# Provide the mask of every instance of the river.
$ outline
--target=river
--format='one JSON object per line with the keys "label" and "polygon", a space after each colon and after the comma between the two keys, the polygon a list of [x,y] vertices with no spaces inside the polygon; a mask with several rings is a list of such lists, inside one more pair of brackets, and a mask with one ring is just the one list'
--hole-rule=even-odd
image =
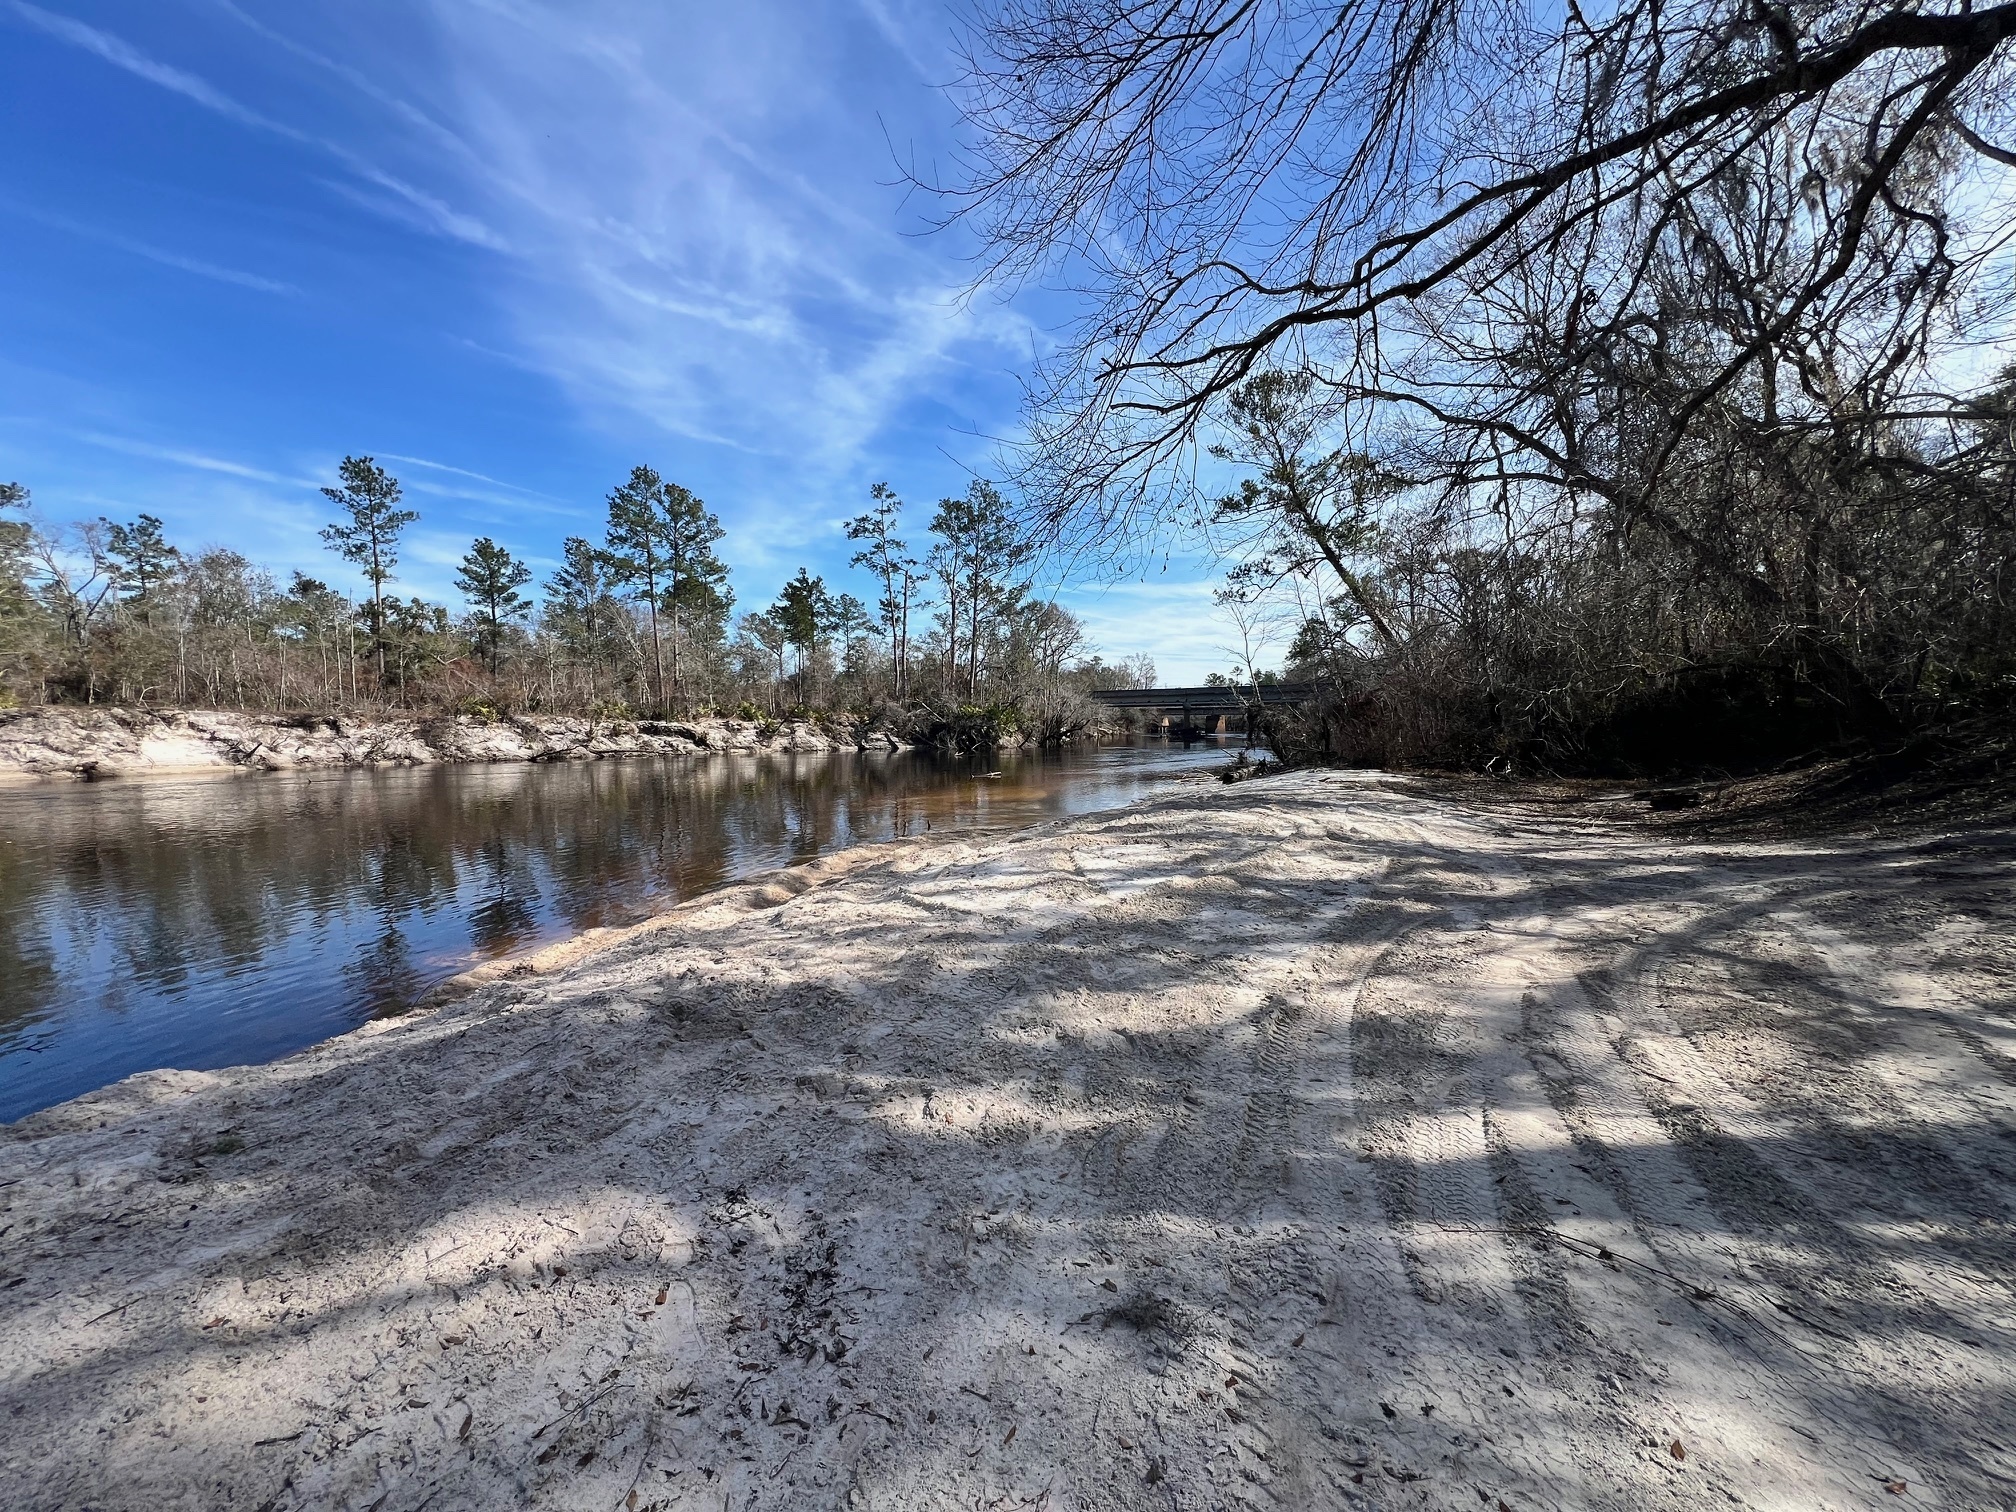
{"label": "river", "polygon": [[227,775],[0,788],[0,1123],[149,1068],[206,1069],[273,1059],[416,1003],[432,986],[478,962],[594,927],[631,922],[722,884],[858,843],[954,829],[1010,826],[1125,804],[1170,778],[1226,758],[1219,741],[1185,747],[1150,741],[946,763],[920,754],[732,757]]}

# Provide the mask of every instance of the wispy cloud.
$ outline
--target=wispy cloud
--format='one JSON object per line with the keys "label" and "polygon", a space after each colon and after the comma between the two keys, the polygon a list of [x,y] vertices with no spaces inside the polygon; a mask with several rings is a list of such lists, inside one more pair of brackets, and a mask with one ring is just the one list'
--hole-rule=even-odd
{"label": "wispy cloud", "polygon": [[351,89],[378,104],[439,145],[464,158],[474,160],[469,147],[446,126],[411,101],[390,90],[370,74],[263,23],[231,0],[209,0],[210,5],[267,43],[339,79]]}
{"label": "wispy cloud", "polygon": [[591,410],[620,405],[691,441],[759,454],[792,475],[844,473],[905,406],[945,381],[962,353],[1026,344],[1026,328],[1002,309],[968,307],[958,297],[963,268],[900,233],[881,129],[833,73],[838,48],[863,45],[865,27],[843,37],[842,18],[758,1],[697,16],[619,0],[595,6],[504,0],[473,4],[435,2],[451,98],[432,107],[485,166],[461,188],[520,254],[529,276],[508,305],[520,339]]}
{"label": "wispy cloud", "polygon": [[85,239],[194,275],[260,292],[287,296],[298,295],[301,291],[296,285],[190,256],[48,211],[0,199],[0,208]]}
{"label": "wispy cloud", "polygon": [[[324,187],[372,210],[375,224],[307,249],[289,268],[329,269],[330,287],[396,262],[400,310],[425,309],[430,280],[454,281],[439,331],[416,333],[414,368],[449,394],[475,370],[514,406],[527,394],[547,409],[528,430],[557,448],[521,465],[560,494],[586,478],[581,499],[549,499],[504,482],[527,451],[523,432],[487,453],[484,416],[458,412],[453,442],[428,440],[407,413],[357,427],[409,455],[379,454],[423,497],[437,557],[463,528],[507,537],[509,513],[539,510],[593,525],[602,488],[645,459],[706,495],[731,529],[727,545],[745,598],[756,601],[802,561],[837,578],[848,551],[837,521],[860,508],[867,481],[886,476],[919,499],[962,486],[944,452],[966,446],[984,466],[984,432],[1008,428],[1017,369],[1041,337],[1013,307],[961,298],[968,272],[955,240],[908,236],[888,141],[942,142],[950,112],[931,86],[949,73],[948,21],[937,0],[858,0],[839,7],[761,0],[716,7],[666,6],[659,0],[416,0],[359,26],[341,8],[254,6],[247,0],[183,0],[191,32],[113,32],[56,13],[61,0],[0,0],[0,23],[19,23],[105,64],[111,88],[135,78],[251,135],[297,147],[301,225],[314,223]],[[232,447],[266,460],[267,434],[129,452],[245,483],[244,493],[294,491],[287,529],[304,528],[311,561],[319,500],[283,472],[321,467],[319,418],[304,403],[300,430],[272,471],[229,462]],[[144,243],[118,234],[132,254],[276,294],[293,286],[178,250],[178,236],[149,227]],[[403,227],[498,255],[471,258],[448,246],[403,258]],[[92,410],[104,431],[147,428],[138,410]],[[249,154],[264,175],[274,154]]]}
{"label": "wispy cloud", "polygon": [[454,475],[508,490],[514,493],[540,497],[536,492],[484,474],[452,465],[415,456],[387,452],[382,454],[385,459],[437,472]]}
{"label": "wispy cloud", "polygon": [[185,98],[237,124],[325,153],[343,165],[353,176],[394,197],[395,208],[348,185],[337,185],[355,199],[378,211],[390,210],[430,231],[492,250],[506,250],[502,238],[477,218],[453,207],[438,197],[385,170],[346,145],[250,108],[198,75],[150,57],[117,36],[68,17],[53,14],[22,0],[7,0],[15,14],[47,34],[95,55],[113,66]]}
{"label": "wispy cloud", "polygon": [[403,487],[410,493],[487,505],[494,513],[491,517],[496,523],[489,528],[497,529],[527,513],[575,519],[583,513],[581,508],[521,493],[508,493],[422,479],[407,479]]}
{"label": "wispy cloud", "polygon": [[288,128],[241,105],[197,75],[147,57],[120,38],[69,17],[60,16],[19,0],[11,0],[11,9],[26,22],[52,36],[94,54],[114,66],[193,101],[218,114],[260,129],[300,137]]}
{"label": "wispy cloud", "polygon": [[509,243],[477,217],[461,212],[440,198],[367,163],[349,151],[333,144],[322,144],[360,179],[384,193],[375,195],[358,186],[337,180],[324,180],[329,188],[360,206],[416,227],[496,252],[510,252]]}
{"label": "wispy cloud", "polygon": [[286,477],[261,468],[180,448],[163,446],[131,438],[96,432],[79,432],[77,438],[91,445],[124,454],[198,470],[266,483],[303,487],[313,487],[312,480]]}
{"label": "wispy cloud", "polygon": [[[499,293],[517,340],[534,363],[593,409],[617,404],[681,437],[831,474],[847,469],[896,414],[974,348],[1027,346],[1027,328],[1002,311],[960,301],[961,268],[899,233],[881,125],[833,73],[835,50],[862,42],[843,20],[763,0],[698,17],[631,0],[585,6],[553,0],[431,0],[422,13],[439,47],[423,101],[399,89],[400,59],[334,56],[227,0],[209,3],[267,44],[309,64],[382,114],[385,139],[416,172],[392,172],[359,147],[255,109],[200,75],[149,56],[119,36],[20,0],[6,2],[28,24],[242,126],[311,148],[342,166],[327,187],[376,213],[517,259],[523,275]],[[871,32],[921,76],[932,63],[886,0],[861,0]],[[232,278],[232,271],[183,259],[188,271]]]}
{"label": "wispy cloud", "polygon": [[[892,49],[905,59],[920,79],[932,85],[943,85],[952,74],[952,59],[941,50],[935,53],[920,43],[916,29],[901,23],[886,0],[858,0],[860,7]],[[942,26],[946,18],[939,17]]]}

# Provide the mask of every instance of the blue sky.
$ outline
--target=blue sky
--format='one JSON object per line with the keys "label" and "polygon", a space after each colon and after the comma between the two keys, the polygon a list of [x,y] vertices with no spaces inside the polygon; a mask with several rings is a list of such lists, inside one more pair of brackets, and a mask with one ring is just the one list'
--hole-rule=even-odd
{"label": "blue sky", "polygon": [[[420,513],[401,570],[402,588],[448,601],[453,564],[475,534],[490,534],[547,570],[565,534],[598,535],[604,495],[639,460],[696,490],[723,519],[739,602],[758,608],[799,565],[848,580],[841,524],[884,478],[912,503],[916,536],[938,495],[961,490],[1015,424],[1019,375],[1067,310],[1050,296],[963,299],[971,247],[958,233],[923,235],[930,206],[904,200],[890,146],[930,163],[950,147],[951,12],[935,0],[741,0],[725,7],[677,0],[49,0],[0,3],[0,477],[25,482],[51,520],[157,513],[180,543],[230,545],[268,566],[343,580],[315,535],[328,513],[316,490],[346,452],[372,453],[397,472]],[[1231,631],[1211,616],[1207,564],[1179,561],[1143,580],[1064,592],[1109,655],[1149,651],[1167,681],[1226,666]]]}

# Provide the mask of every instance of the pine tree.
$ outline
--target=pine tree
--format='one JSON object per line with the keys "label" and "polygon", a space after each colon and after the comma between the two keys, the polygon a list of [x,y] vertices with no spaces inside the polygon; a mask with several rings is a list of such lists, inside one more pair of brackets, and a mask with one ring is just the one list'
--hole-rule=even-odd
{"label": "pine tree", "polygon": [[405,527],[419,520],[417,512],[396,508],[401,496],[400,484],[369,457],[346,457],[338,468],[343,484],[341,489],[325,487],[320,492],[348,513],[348,523],[334,523],[322,529],[321,538],[344,559],[360,568],[373,589],[369,614],[380,692],[384,690],[386,671],[386,624],[383,587],[392,578],[398,540]]}
{"label": "pine tree", "polygon": [[612,581],[627,588],[647,605],[650,620],[654,701],[662,712],[665,702],[665,677],[658,615],[667,568],[661,506],[665,486],[661,477],[649,466],[635,466],[628,480],[611,493],[608,500],[607,552],[603,555]]}
{"label": "pine tree", "polygon": [[609,593],[609,571],[606,555],[582,537],[567,537],[563,543],[563,564],[544,585],[546,598],[544,617],[546,626],[588,671],[590,703],[599,700],[597,671],[611,633],[611,615],[620,611]]}
{"label": "pine tree", "polygon": [[795,577],[785,584],[776,602],[768,612],[768,618],[779,627],[797,655],[798,703],[806,703],[805,673],[819,646],[830,632],[834,603],[821,578],[811,576],[802,566]]}
{"label": "pine tree", "polygon": [[[32,546],[32,528],[26,521],[0,518],[0,618],[25,618],[31,605],[27,584],[29,554]],[[16,482],[0,484],[0,510],[11,508],[27,511],[30,500],[29,489]]]}
{"label": "pine tree", "polygon": [[858,670],[854,655],[857,645],[879,626],[862,602],[851,594],[843,593],[833,600],[831,623],[835,634],[839,637],[842,649],[842,667],[851,672]]}
{"label": "pine tree", "polygon": [[712,548],[726,535],[715,516],[705,510],[704,503],[680,485],[667,483],[661,487],[660,512],[667,577],[664,602],[672,618],[672,682],[674,703],[684,702],[681,657],[682,639],[691,638],[694,630],[705,625],[717,636],[734,601],[726,586],[728,570]]}
{"label": "pine tree", "polygon": [[166,541],[161,519],[142,512],[134,523],[124,526],[107,520],[106,555],[110,558],[123,602],[140,606],[143,618],[151,626],[155,595],[181,564],[183,553]]}
{"label": "pine tree", "polygon": [[915,591],[924,578],[919,561],[907,557],[908,545],[894,534],[903,502],[886,483],[875,483],[870,491],[876,507],[848,522],[845,530],[849,539],[868,543],[850,559],[850,565],[867,568],[881,582],[882,592],[877,605],[890,638],[891,695],[900,702],[907,693],[908,629]]}
{"label": "pine tree", "polygon": [[976,480],[964,498],[943,498],[930,528],[940,539],[929,560],[946,594],[948,639],[948,673],[955,687],[959,684],[959,644],[963,627],[968,663],[967,688],[969,696],[977,697],[981,671],[982,628],[987,616],[1005,613],[1025,592],[1028,584],[1013,582],[1013,577],[1035,554],[1034,544],[1020,534],[1006,500],[990,483]]}
{"label": "pine tree", "polygon": [[493,680],[497,677],[505,622],[522,618],[531,608],[530,602],[516,591],[532,579],[531,569],[489,538],[477,538],[461,563],[454,582],[475,611],[478,626],[477,649],[487,659]]}

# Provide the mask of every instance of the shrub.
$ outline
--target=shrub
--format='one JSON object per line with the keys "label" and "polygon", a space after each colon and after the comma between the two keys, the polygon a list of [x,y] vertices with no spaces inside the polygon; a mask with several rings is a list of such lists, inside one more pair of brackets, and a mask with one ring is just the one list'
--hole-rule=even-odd
{"label": "shrub", "polygon": [[962,705],[951,715],[931,726],[924,734],[924,741],[942,752],[958,754],[972,754],[995,750],[1006,736],[1021,729],[1022,717],[1019,709],[1010,704]]}

